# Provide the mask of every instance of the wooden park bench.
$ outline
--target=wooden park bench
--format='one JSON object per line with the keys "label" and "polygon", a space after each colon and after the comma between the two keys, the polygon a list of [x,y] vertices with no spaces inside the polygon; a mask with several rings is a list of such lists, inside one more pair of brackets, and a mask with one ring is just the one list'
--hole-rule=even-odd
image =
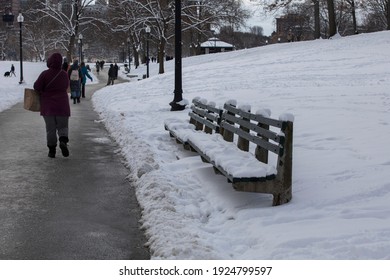
{"label": "wooden park bench", "polygon": [[[237,191],[265,193],[273,194],[273,206],[279,205],[289,202],[292,197],[292,160],[293,138],[293,118],[291,114],[283,114],[278,120],[270,118],[270,112],[266,110],[251,114],[249,105],[237,108],[235,101],[229,101],[225,103],[223,110],[216,108],[214,103],[208,103],[198,98],[193,101],[189,114],[190,118],[189,122],[166,120],[165,127],[176,140],[186,148],[197,152],[205,162],[211,163],[217,173],[224,175]],[[270,161],[269,152],[275,154],[274,161]]]}

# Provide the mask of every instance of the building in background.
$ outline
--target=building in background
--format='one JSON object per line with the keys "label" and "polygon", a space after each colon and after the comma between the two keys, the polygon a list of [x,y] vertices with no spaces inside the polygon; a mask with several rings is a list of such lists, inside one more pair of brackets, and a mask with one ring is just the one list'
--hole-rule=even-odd
{"label": "building in background", "polygon": [[21,8],[21,5],[20,5],[22,1],[18,0],[0,0],[0,5],[2,12],[3,22],[6,27],[12,27],[16,21],[17,15],[18,15]]}
{"label": "building in background", "polygon": [[295,14],[288,14],[276,19],[276,32],[273,34],[272,39],[273,42],[288,42],[309,40],[313,40],[313,33],[309,26],[309,18],[301,15]]}

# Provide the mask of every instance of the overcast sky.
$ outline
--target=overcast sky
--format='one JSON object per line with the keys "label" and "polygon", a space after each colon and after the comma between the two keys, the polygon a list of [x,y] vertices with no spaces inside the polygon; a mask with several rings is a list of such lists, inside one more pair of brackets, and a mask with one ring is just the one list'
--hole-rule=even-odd
{"label": "overcast sky", "polygon": [[245,8],[246,8],[252,11],[253,15],[252,16],[247,22],[248,27],[256,26],[260,26],[263,27],[264,33],[264,35],[269,36],[270,36],[273,31],[275,31],[275,23],[274,21],[275,15],[271,14],[272,15],[265,15],[262,10],[261,8],[260,8],[255,4],[249,0],[242,0]]}

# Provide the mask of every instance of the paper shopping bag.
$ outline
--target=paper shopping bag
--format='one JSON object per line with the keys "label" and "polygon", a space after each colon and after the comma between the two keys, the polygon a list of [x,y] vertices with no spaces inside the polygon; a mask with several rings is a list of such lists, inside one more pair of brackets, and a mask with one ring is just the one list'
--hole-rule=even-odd
{"label": "paper shopping bag", "polygon": [[25,88],[24,95],[24,109],[35,112],[39,112],[40,110],[40,98],[39,94],[36,90],[28,88]]}

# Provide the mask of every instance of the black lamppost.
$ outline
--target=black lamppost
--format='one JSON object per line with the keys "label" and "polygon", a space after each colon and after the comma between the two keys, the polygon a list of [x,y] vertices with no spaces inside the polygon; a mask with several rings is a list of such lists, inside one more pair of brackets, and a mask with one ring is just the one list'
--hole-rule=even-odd
{"label": "black lamppost", "polygon": [[79,55],[80,65],[82,61],[83,63],[83,48],[82,50],[83,46],[83,35],[80,33],[78,37],[79,39],[78,38],[79,48]]}
{"label": "black lamppost", "polygon": [[130,38],[127,38],[128,55],[128,65],[129,71],[130,73],[131,65],[131,60],[130,45]]}
{"label": "black lamppost", "polygon": [[147,48],[147,52],[146,63],[147,69],[146,78],[149,78],[149,42],[150,34],[151,30],[149,26],[146,26],[145,31],[147,35],[147,40],[146,38],[147,42],[146,41]]}
{"label": "black lamppost", "polygon": [[19,13],[18,17],[17,18],[18,23],[19,21],[20,33],[20,80],[19,84],[22,84],[23,82],[23,56],[22,39],[22,23],[24,22],[24,18],[22,14],[23,13]]}
{"label": "black lamppost", "polygon": [[175,79],[174,100],[169,103],[171,107],[171,111],[180,111],[185,109],[185,106],[178,103],[183,100],[182,95],[183,92],[182,87],[182,49],[181,26],[181,0],[175,0]]}
{"label": "black lamppost", "polygon": [[122,46],[122,61],[124,64],[126,59],[125,50],[125,44],[123,41]]}

